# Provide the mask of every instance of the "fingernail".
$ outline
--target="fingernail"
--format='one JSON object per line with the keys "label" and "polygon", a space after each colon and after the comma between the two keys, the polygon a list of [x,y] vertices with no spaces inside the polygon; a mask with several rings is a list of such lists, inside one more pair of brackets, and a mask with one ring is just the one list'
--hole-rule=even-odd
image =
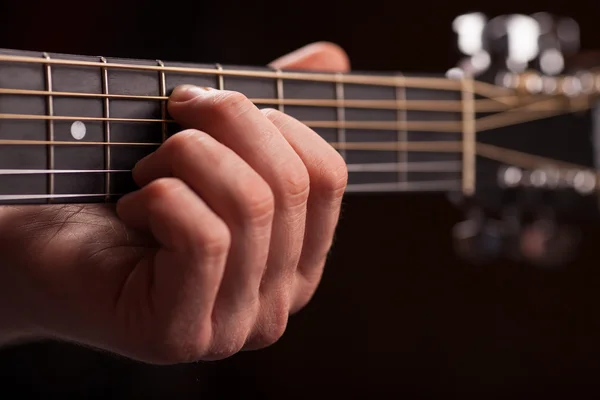
{"label": "fingernail", "polygon": [[206,87],[200,87],[192,85],[183,85],[175,88],[170,97],[170,100],[176,102],[185,102],[193,99],[199,96],[206,94],[206,92],[212,90],[212,88]]}

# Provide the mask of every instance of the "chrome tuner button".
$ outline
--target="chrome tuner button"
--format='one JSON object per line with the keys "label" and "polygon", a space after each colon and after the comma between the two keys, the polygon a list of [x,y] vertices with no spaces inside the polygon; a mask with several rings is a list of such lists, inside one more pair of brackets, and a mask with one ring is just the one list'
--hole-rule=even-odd
{"label": "chrome tuner button", "polygon": [[558,90],[558,84],[556,78],[551,77],[547,76],[543,76],[545,77],[542,77],[542,89],[545,94],[550,94],[548,95],[555,94]]}
{"label": "chrome tuner button", "polygon": [[528,92],[534,94],[538,94],[542,92],[544,88],[544,83],[541,77],[537,75],[532,74],[528,76],[527,77],[525,81],[525,87]]}
{"label": "chrome tuner button", "polygon": [[532,187],[540,188],[545,187],[548,181],[547,172],[541,169],[537,169],[537,170],[532,171],[529,177],[529,181]]}
{"label": "chrome tuner button", "polygon": [[497,74],[496,81],[496,85],[504,87],[508,89],[517,89],[520,85],[520,76],[517,74],[508,72],[504,73]]}
{"label": "chrome tuner button", "polygon": [[569,97],[573,97],[581,94],[583,90],[581,80],[576,77],[565,77],[562,83],[562,92]]}
{"label": "chrome tuner button", "polygon": [[585,170],[581,170],[574,174],[572,184],[575,190],[581,194],[586,195],[592,193],[596,188],[597,182],[597,177],[593,172]]}
{"label": "chrome tuner button", "polygon": [[550,166],[542,169],[545,181],[545,187],[551,189],[555,189],[559,187],[561,182],[561,172],[555,167]]}
{"label": "chrome tuner button", "polygon": [[504,187],[514,188],[520,185],[523,179],[523,173],[521,169],[513,166],[509,166],[504,168],[500,170],[499,177],[499,184]]}
{"label": "chrome tuner button", "polygon": [[594,76],[592,73],[588,72],[582,72],[577,74],[578,77],[581,84],[582,92],[586,94],[590,94],[594,92],[595,91],[595,87]]}

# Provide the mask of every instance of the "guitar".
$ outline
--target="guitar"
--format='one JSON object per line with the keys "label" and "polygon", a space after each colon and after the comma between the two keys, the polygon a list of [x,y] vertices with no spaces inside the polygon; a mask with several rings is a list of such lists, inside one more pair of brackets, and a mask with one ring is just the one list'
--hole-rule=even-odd
{"label": "guitar", "polygon": [[346,158],[349,175],[348,192],[368,194],[388,192],[436,192],[449,194],[449,198],[465,209],[468,219],[456,227],[454,235],[459,252],[475,261],[506,255],[542,264],[563,263],[573,252],[578,222],[599,215],[598,170],[600,146],[600,115],[596,101],[600,79],[592,69],[569,70],[564,61],[578,50],[578,30],[574,21],[545,14],[501,16],[488,21],[482,14],[474,13],[458,17],[454,22],[458,46],[465,56],[457,67],[437,75],[355,72],[344,74],[274,70],[266,67],[243,67],[32,52],[17,50],[0,50],[0,204],[55,204],[112,202],[136,188],[129,174],[135,163],[181,129],[169,116],[165,105],[170,93],[177,85],[188,84],[242,92],[259,107],[275,107],[313,128]]}

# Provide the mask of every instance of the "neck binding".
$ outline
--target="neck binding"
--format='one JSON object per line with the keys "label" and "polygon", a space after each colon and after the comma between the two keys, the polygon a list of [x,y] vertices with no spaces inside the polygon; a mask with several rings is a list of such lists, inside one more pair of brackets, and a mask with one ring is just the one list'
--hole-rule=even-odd
{"label": "neck binding", "polygon": [[463,104],[460,83],[440,77],[411,77],[399,74],[338,74],[277,71],[271,69],[96,57],[0,50],[0,204],[110,202],[135,188],[129,173],[135,163],[181,129],[166,112],[166,100],[173,89],[184,83],[242,92],[259,107],[277,108],[305,123],[339,151],[346,160],[349,172],[348,192],[376,193],[383,192],[457,191],[461,189],[462,161]]}

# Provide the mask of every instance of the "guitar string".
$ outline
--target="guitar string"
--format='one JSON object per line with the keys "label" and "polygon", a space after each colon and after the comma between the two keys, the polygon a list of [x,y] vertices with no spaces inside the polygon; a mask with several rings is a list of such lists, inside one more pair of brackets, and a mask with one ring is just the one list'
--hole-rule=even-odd
{"label": "guitar string", "polygon": [[[441,153],[459,153],[463,150],[460,141],[453,142],[445,141],[415,142],[405,142],[394,141],[390,142],[329,142],[334,149],[378,151],[399,151]],[[568,168],[591,170],[591,168],[575,164],[569,164],[553,159],[481,143],[476,143],[476,155],[502,162],[510,160],[509,164],[525,168],[530,168],[551,165],[563,165]],[[161,143],[92,142],[50,141],[42,140],[20,140],[0,139],[0,145],[46,145],[50,144],[58,146],[92,146],[96,145],[119,146],[160,146]]]}
{"label": "guitar string", "polygon": [[[446,179],[448,180],[432,180],[401,182],[394,182],[354,184],[347,184],[346,192],[399,191],[426,192],[444,190],[458,190],[460,187],[460,180]],[[0,195],[0,202],[5,201],[46,200],[50,199],[71,198],[95,198],[102,197],[106,199],[123,196],[126,193],[92,193],[90,194],[77,193],[73,194],[56,194],[52,195],[44,194],[20,194]]]}
{"label": "guitar string", "polygon": [[[387,151],[394,150],[448,152],[460,152],[460,142],[442,141],[418,142],[403,142],[393,141],[391,142],[332,142],[328,143],[333,147],[339,149],[343,148],[349,150],[374,150]],[[163,144],[159,142],[116,142],[94,141],[62,141],[7,139],[0,139],[0,145],[46,145],[69,146],[96,146],[100,145],[117,146],[146,146],[157,147]]]}
{"label": "guitar string", "polygon": [[[354,74],[339,74],[307,72],[278,71],[235,70],[192,67],[183,67],[151,65],[128,64],[108,62],[66,60],[57,58],[47,59],[39,59],[35,57],[6,55],[0,55],[0,62],[25,63],[87,67],[145,71],[182,73],[223,77],[226,76],[263,78],[320,82],[385,86],[400,86],[427,89],[461,91],[461,82],[448,78],[414,77],[406,76],[401,79],[397,76],[379,76]],[[512,94],[512,90],[484,82],[476,81],[474,85],[474,93],[490,98],[496,97],[500,99],[504,96]]]}
{"label": "guitar string", "polygon": [[[443,112],[460,112],[462,108],[462,100],[409,100],[399,101],[393,100],[359,99],[314,99],[308,98],[302,99],[256,98],[248,98],[251,102],[257,105],[322,107],[333,108],[343,107],[348,108],[387,110],[401,110]],[[90,98],[125,100],[156,101],[163,101],[168,100],[169,96],[91,93],[79,92],[50,92],[42,90],[0,88],[0,95],[52,96],[57,97]],[[527,101],[529,97],[507,96],[500,102],[490,99],[475,99],[476,112],[488,112],[503,111]]]}
{"label": "guitar string", "polygon": [[[350,163],[346,165],[349,172],[396,172],[400,171],[413,172],[460,172],[463,164],[459,161],[427,161],[425,162],[393,163]],[[99,169],[7,169],[0,169],[0,175],[34,175],[57,174],[83,174],[106,173],[131,173],[132,169],[115,169],[111,170]]]}
{"label": "guitar string", "polygon": [[[590,105],[587,101],[568,107],[560,107],[563,103],[555,98],[546,101],[530,104],[520,107],[488,116],[481,117],[476,119],[476,130],[480,132],[522,122],[530,121],[556,115],[583,110]],[[377,130],[396,130],[401,129],[414,131],[460,133],[463,128],[462,121],[402,121],[398,120],[392,121],[335,121],[318,120],[314,121],[300,121],[311,128],[335,128]],[[0,113],[0,120],[46,120],[69,121],[92,121],[99,122],[104,121],[128,123],[165,123],[176,124],[176,121],[156,118],[128,118],[106,117],[40,115],[30,114]]]}
{"label": "guitar string", "polygon": [[[415,131],[444,132],[460,132],[461,128],[461,121],[342,121],[316,121],[300,121],[304,124],[312,128],[335,128],[358,129],[381,130],[390,130],[405,129]],[[56,116],[28,114],[20,114],[0,113],[0,120],[44,120],[67,121],[81,121],[100,122],[105,121],[127,123],[157,123],[161,124],[165,122],[172,124],[176,124],[175,120],[168,120],[148,118],[130,118],[108,117],[70,116]]]}
{"label": "guitar string", "polygon": [[[418,191],[425,192],[445,190],[445,191],[458,190],[460,187],[460,180],[456,179],[431,179],[418,181],[400,182],[364,183],[356,183],[348,184],[346,188],[346,192],[366,192],[379,191],[383,192],[394,191],[410,191],[414,192]],[[107,200],[111,198],[120,197],[127,193],[68,193],[64,194],[56,193],[54,194],[0,194],[0,202],[5,201],[36,200],[41,200],[65,198],[90,198],[103,197]]]}

